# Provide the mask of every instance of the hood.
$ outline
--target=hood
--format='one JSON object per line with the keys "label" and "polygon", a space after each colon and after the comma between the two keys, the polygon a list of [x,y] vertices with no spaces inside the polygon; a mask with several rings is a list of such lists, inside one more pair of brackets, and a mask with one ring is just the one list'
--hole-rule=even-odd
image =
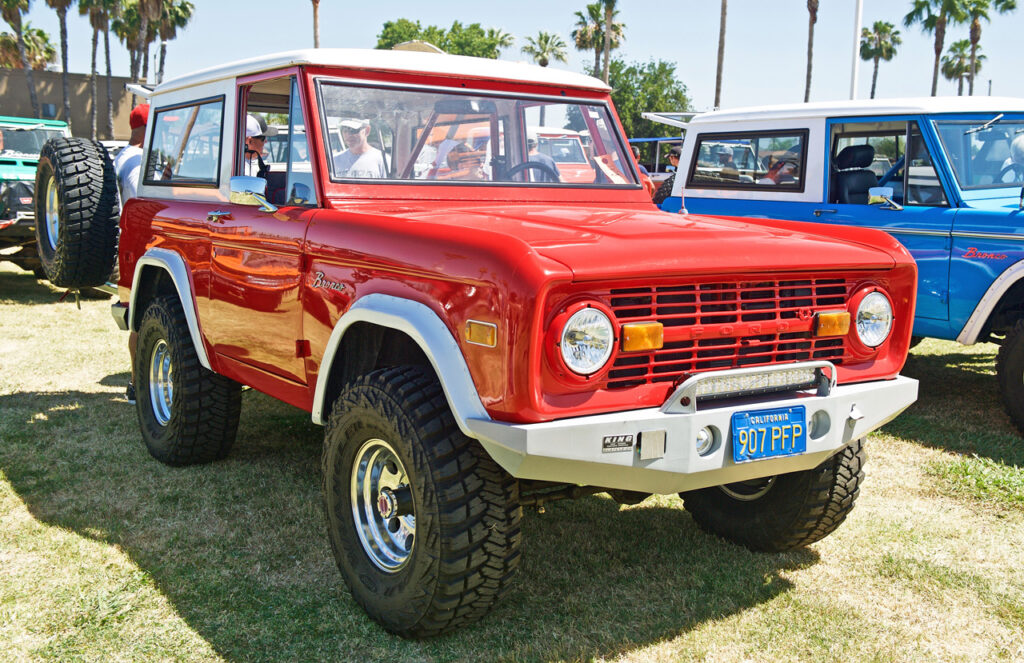
{"label": "hood", "polygon": [[0,156],[0,180],[5,181],[35,181],[36,169],[38,161],[38,157],[31,159],[19,157],[10,157],[6,156]]}
{"label": "hood", "polygon": [[516,238],[538,253],[567,266],[578,280],[653,277],[671,274],[718,274],[726,272],[827,271],[855,269],[891,269],[896,263],[895,255],[906,252],[885,233],[840,227],[824,227],[817,224],[672,214],[641,206],[595,206],[563,205],[547,203],[499,207],[461,206],[432,210],[414,209],[374,210],[407,219],[453,226],[452,237],[458,237],[457,229],[470,229]]}
{"label": "hood", "polygon": [[1019,211],[1019,207],[1021,195],[1021,188],[1000,187],[995,189],[972,191],[970,197],[964,194],[964,205],[969,208],[989,212],[996,212],[1009,214]]}

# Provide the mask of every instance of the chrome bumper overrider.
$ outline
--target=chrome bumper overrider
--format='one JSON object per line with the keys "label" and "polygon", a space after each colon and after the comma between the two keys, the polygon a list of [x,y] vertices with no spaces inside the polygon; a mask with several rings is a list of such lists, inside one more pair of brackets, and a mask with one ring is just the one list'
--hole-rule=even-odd
{"label": "chrome bumper overrider", "polygon": [[[595,415],[534,424],[511,424],[471,418],[466,424],[490,455],[507,471],[515,477],[666,494],[813,468],[854,440],[859,439],[893,419],[917,399],[918,381],[900,376],[894,379],[838,386],[824,378],[815,390],[738,397],[725,400],[700,401],[686,397],[697,392],[698,382],[757,372],[745,370],[702,374],[679,387],[662,407]],[[805,406],[808,422],[817,422],[807,436],[807,451],[799,455],[735,463],[732,455],[731,420],[733,413],[797,405]],[[716,432],[716,443],[704,457],[697,453],[696,434],[707,426]],[[830,366],[825,362],[769,368],[760,372],[769,373],[801,366]]]}

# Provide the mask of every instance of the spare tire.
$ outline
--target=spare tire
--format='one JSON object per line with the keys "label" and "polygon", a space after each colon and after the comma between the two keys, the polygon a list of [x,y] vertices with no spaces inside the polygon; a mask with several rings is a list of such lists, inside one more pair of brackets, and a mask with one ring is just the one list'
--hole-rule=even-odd
{"label": "spare tire", "polygon": [[117,251],[119,208],[116,178],[112,161],[103,145],[97,142],[80,138],[56,138],[43,145],[37,169],[35,207],[37,251],[48,279],[57,287],[80,288],[102,285],[108,280],[114,268]]}

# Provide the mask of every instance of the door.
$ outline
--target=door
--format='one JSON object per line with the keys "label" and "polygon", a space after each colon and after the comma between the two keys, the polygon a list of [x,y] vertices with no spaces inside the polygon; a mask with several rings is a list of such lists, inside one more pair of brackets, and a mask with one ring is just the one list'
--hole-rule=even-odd
{"label": "door", "polygon": [[[211,233],[211,330],[208,336],[216,353],[299,384],[306,384],[302,338],[302,282],[304,271],[303,253],[306,230],[317,209],[312,179],[313,173],[305,138],[304,116],[295,77],[282,77],[240,88],[240,135],[256,121],[262,133],[238,137],[238,141],[261,153],[259,160],[253,155],[252,164],[262,160],[267,199],[276,209],[265,212],[260,206],[229,203],[220,203],[206,211]],[[245,167],[240,149],[235,175],[241,175]],[[273,150],[266,150],[267,137],[276,139]]]}
{"label": "door", "polygon": [[[937,150],[922,134],[916,120],[892,120],[887,118],[880,121],[855,121],[830,124],[831,146],[827,204],[814,207],[812,220],[875,228],[889,232],[909,250],[917,263],[919,272],[916,317],[944,321],[949,319],[949,267],[954,216],[957,210],[949,205],[950,198],[935,166]],[[894,206],[887,203],[868,204],[866,190],[862,202],[852,202],[850,196],[859,197],[859,189],[872,182],[875,187],[891,187]],[[864,183],[854,191],[839,192],[844,177],[857,179]],[[851,164],[848,156],[856,152],[857,160]],[[859,148],[866,145],[872,149]]]}

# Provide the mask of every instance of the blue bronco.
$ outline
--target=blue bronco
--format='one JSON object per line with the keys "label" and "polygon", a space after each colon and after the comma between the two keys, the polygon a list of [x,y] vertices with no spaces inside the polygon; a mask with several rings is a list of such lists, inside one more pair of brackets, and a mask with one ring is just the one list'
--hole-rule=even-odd
{"label": "blue bronco", "polygon": [[1013,422],[1024,433],[1024,98],[955,97],[833,102],[714,111],[695,116],[687,125],[681,162],[672,195],[661,206],[664,210],[723,216],[776,218],[884,229],[904,244],[918,263],[919,277],[914,336],[954,339],[963,344],[990,341],[1001,344],[996,367],[1002,399]]}

